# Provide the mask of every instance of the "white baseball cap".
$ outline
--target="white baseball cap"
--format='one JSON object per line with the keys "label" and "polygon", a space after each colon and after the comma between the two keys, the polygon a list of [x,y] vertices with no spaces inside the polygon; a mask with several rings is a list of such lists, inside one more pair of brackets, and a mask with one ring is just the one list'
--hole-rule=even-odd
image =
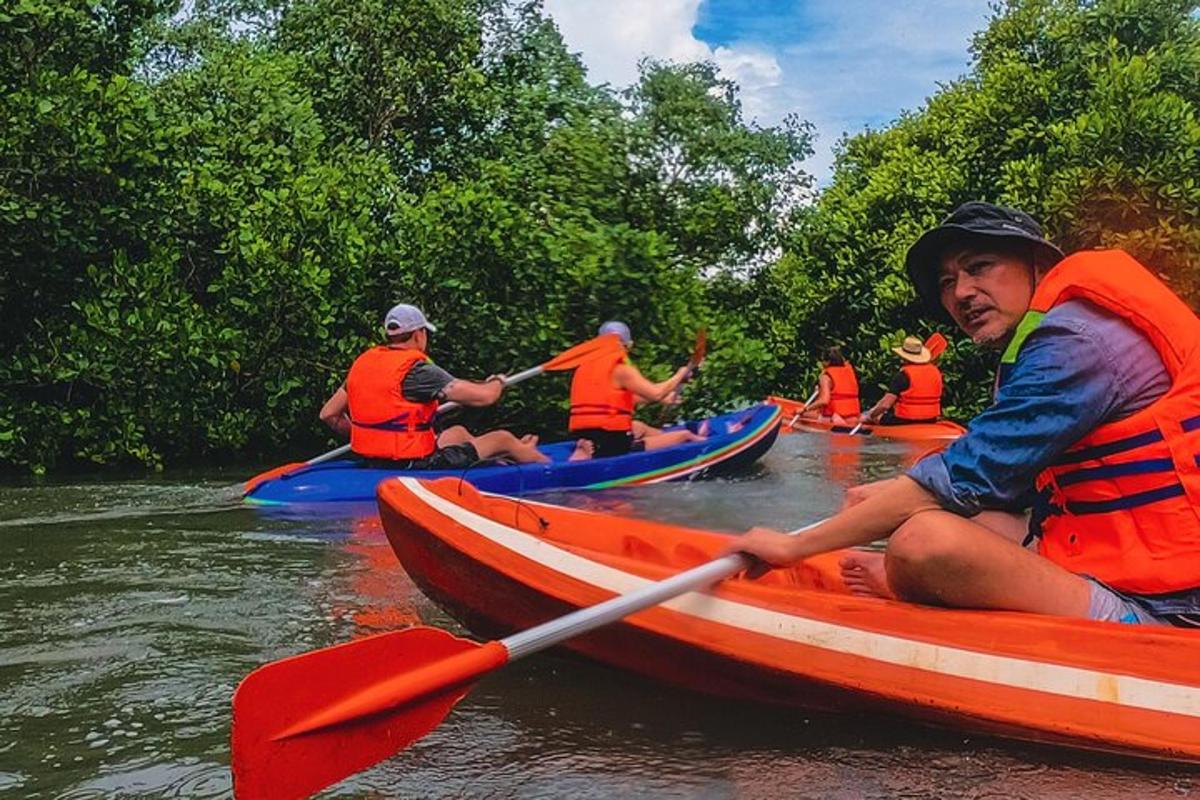
{"label": "white baseball cap", "polygon": [[424,328],[436,333],[436,327],[427,320],[421,309],[413,305],[405,304],[398,304],[389,310],[384,319],[384,328],[388,334],[403,334]]}

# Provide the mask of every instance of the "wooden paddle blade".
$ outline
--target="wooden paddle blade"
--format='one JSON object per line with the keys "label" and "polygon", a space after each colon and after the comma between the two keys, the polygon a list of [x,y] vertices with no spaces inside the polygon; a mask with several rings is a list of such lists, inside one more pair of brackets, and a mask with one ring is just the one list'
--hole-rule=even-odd
{"label": "wooden paddle blade", "polygon": [[689,363],[695,367],[700,365],[705,360],[707,349],[707,333],[705,328],[700,328],[697,332],[693,352],[691,357]]}
{"label": "wooden paddle blade", "polygon": [[542,365],[543,371],[558,371],[574,369],[581,364],[593,359],[616,353],[622,350],[620,339],[616,334],[605,334],[574,346],[554,357]]}
{"label": "wooden paddle blade", "polygon": [[256,670],[244,679],[234,694],[231,757],[235,797],[275,800],[306,797],[407,747],[436,727],[467,692],[475,679],[507,662],[507,651],[498,641],[480,645],[435,628],[419,627],[365,638],[274,662]]}
{"label": "wooden paddle blade", "polygon": [[262,483],[306,466],[306,462],[292,462],[263,472],[251,478],[244,483],[243,488],[243,495],[249,494]]}
{"label": "wooden paddle blade", "polygon": [[943,353],[947,346],[948,342],[944,335],[939,332],[935,332],[925,341],[925,346],[931,353],[932,359],[937,359]]}

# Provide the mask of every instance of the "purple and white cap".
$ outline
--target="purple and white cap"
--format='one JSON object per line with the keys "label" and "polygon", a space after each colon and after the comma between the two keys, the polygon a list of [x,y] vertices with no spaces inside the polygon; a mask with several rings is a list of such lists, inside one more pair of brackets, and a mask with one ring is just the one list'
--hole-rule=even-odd
{"label": "purple and white cap", "polygon": [[419,307],[407,304],[398,304],[389,310],[384,319],[384,328],[388,334],[403,334],[424,328],[436,333],[436,327],[428,321]]}
{"label": "purple and white cap", "polygon": [[599,329],[599,335],[612,334],[616,334],[623,345],[627,346],[632,343],[632,336],[629,328],[624,322],[612,320],[602,324]]}

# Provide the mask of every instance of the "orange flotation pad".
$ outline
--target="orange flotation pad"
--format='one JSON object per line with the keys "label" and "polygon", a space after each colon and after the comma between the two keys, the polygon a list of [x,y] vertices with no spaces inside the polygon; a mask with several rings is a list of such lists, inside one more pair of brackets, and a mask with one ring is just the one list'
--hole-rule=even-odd
{"label": "orange flotation pad", "polygon": [[[943,609],[848,595],[837,572],[838,552],[757,579],[733,578],[706,592],[688,594],[568,642],[565,646],[598,661],[703,693],[803,708],[886,713],[965,730],[1153,758],[1200,762],[1200,631],[1127,625],[1015,613]],[[729,541],[728,535],[484,494],[462,481],[395,478],[378,485],[381,518],[394,551],[420,588],[475,631],[488,636],[520,630],[713,559]]]}
{"label": "orange flotation pad", "polygon": [[[961,436],[966,430],[963,426],[948,420],[940,420],[933,423],[919,423],[903,425],[881,425],[863,424],[854,435],[860,436],[912,441],[935,440],[953,440]],[[805,404],[801,401],[775,396],[768,396],[766,401],[781,408],[784,418],[780,433],[793,433],[803,431],[836,434],[849,434],[854,425],[836,425],[829,421],[796,418]]]}

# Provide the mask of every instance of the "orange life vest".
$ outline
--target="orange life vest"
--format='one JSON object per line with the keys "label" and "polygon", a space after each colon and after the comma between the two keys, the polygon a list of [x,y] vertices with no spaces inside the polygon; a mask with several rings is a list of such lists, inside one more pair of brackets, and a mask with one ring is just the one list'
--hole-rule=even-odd
{"label": "orange life vest", "polygon": [[940,370],[930,362],[926,364],[907,364],[902,367],[902,372],[909,378],[909,388],[899,394],[894,413],[897,418],[907,420],[931,420],[941,416],[941,399],[943,388],[943,379]]}
{"label": "orange life vest", "polygon": [[570,391],[569,430],[599,429],[611,431],[631,431],[635,401],[634,395],[629,391],[617,388],[613,382],[613,372],[618,365],[628,362],[624,351],[609,357],[596,359],[583,364],[574,371]]}
{"label": "orange life vest", "polygon": [[861,412],[858,383],[855,371],[848,362],[840,366],[829,365],[825,367],[824,374],[828,375],[831,381],[831,392],[830,399],[823,409],[823,414],[831,416],[835,414],[845,417],[858,416]]}
{"label": "orange life vest", "polygon": [[403,460],[422,458],[436,451],[436,434],[431,426],[438,407],[437,400],[419,404],[405,399],[401,390],[403,380],[414,365],[429,360],[425,354],[417,350],[392,348],[384,345],[365,351],[353,363],[346,381],[351,421],[351,449],[357,454],[372,458]]}
{"label": "orange life vest", "polygon": [[1200,319],[1168,287],[1126,253],[1114,250],[1081,252],[1068,257],[1051,270],[1038,285],[1028,311],[1003,359],[1015,364],[1022,341],[1052,307],[1072,299],[1085,299],[1119,316],[1144,334],[1155,347],[1171,379],[1171,388],[1150,406],[1123,419],[1099,426],[1069,448],[1037,477],[1039,546],[1041,554],[1070,571],[1093,577],[1119,590],[1143,594],[1166,594],[1200,587],[1200,375]]}

